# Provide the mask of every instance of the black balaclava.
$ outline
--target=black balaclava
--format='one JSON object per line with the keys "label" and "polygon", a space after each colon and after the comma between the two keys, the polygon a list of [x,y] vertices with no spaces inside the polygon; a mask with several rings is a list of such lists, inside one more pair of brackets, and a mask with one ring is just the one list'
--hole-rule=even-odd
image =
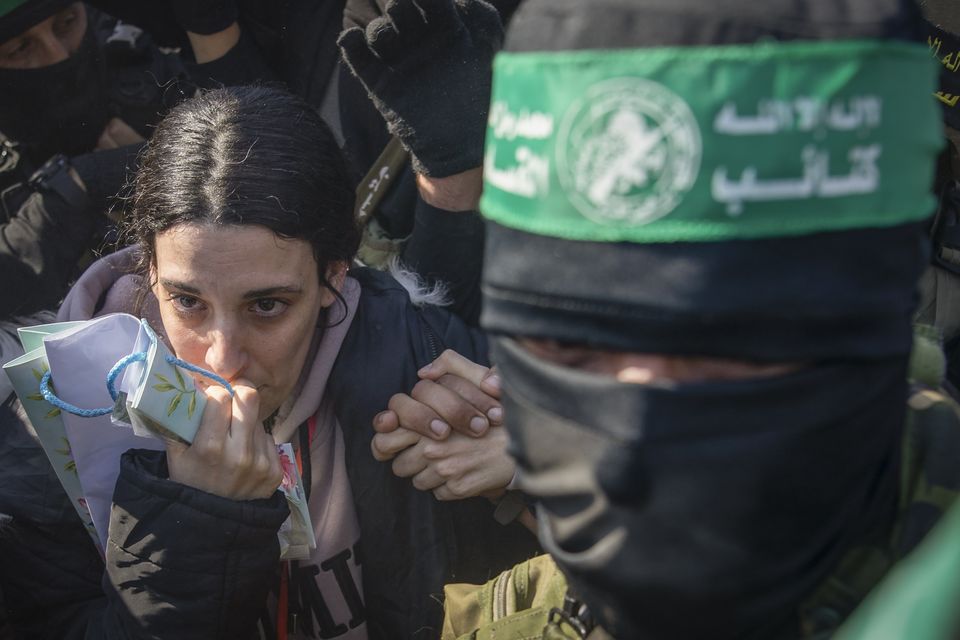
{"label": "black balaclava", "polygon": [[[482,212],[488,217],[482,325],[495,336],[492,355],[503,376],[505,413],[521,489],[536,501],[541,540],[604,629],[619,638],[651,640],[797,637],[800,602],[831,574],[846,551],[861,543],[883,542],[895,513],[916,282],[930,254],[924,228],[934,200],[929,193],[938,138],[935,106],[922,90],[911,101],[919,121],[915,143],[887,140],[884,153],[908,155],[922,168],[905,201],[917,205],[912,216],[885,219],[879,205],[875,222],[797,231],[784,213],[782,230],[767,223],[779,215],[776,201],[759,221],[748,208],[734,214],[703,209],[690,228],[670,220],[699,194],[711,194],[707,162],[736,161],[703,146],[700,175],[676,210],[623,231],[631,210],[590,211],[564,179],[561,164],[590,169],[625,149],[580,122],[605,118],[610,131],[630,125],[630,109],[660,111],[673,148],[648,158],[652,166],[670,166],[671,153],[694,157],[682,116],[660,105],[686,101],[705,110],[742,96],[701,97],[729,86],[704,72],[701,86],[680,76],[668,91],[648,89],[650,79],[614,76],[581,92],[599,96],[596,110],[585,97],[542,115],[548,100],[517,78],[543,60],[551,65],[543,90],[563,94],[563,78],[591,72],[589,55],[608,56],[626,76],[631,53],[646,51],[698,72],[730,52],[809,43],[813,55],[820,41],[917,41],[919,13],[909,0],[778,1],[759,4],[728,0],[706,3],[695,0],[526,0],[512,20],[505,51],[495,66]],[[516,337],[550,339],[617,351],[797,364],[794,372],[755,380],[636,385],[547,363],[524,349]],[[908,50],[912,67],[931,88],[935,77],[919,44],[895,44],[891,50]],[[736,102],[742,128],[756,130],[769,124],[754,102]],[[749,160],[749,143],[769,154],[767,138],[737,134],[737,151]],[[616,240],[576,235],[585,228],[598,235],[647,234],[650,240]],[[845,207],[825,196],[809,206],[816,215]],[[628,202],[631,184],[613,184],[611,202]],[[604,152],[568,153],[578,136]],[[713,117],[699,120],[704,139],[717,139]],[[754,236],[735,229],[740,222],[769,226]],[[901,191],[891,170],[881,183],[892,195]],[[796,134],[784,145],[784,155],[800,148]],[[773,162],[757,165],[757,171],[778,171]],[[629,179],[641,183],[647,176],[639,169]],[[757,86],[781,86],[765,76]],[[678,47],[691,47],[693,64]],[[785,163],[789,178],[800,171]]]}
{"label": "black balaclava", "polygon": [[49,66],[33,69],[0,69],[0,93],[4,98],[0,103],[0,131],[20,144],[24,154],[35,163],[40,163],[58,152],[74,155],[92,151],[110,116],[105,66],[101,49],[96,40],[90,23],[78,50],[65,60]]}

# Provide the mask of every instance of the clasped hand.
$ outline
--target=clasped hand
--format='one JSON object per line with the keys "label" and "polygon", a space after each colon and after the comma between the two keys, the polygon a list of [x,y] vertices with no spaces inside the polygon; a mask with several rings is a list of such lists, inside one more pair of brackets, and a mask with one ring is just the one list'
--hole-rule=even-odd
{"label": "clasped hand", "polygon": [[388,409],[374,417],[375,434],[371,446],[374,457],[381,461],[393,460],[392,469],[397,476],[411,478],[416,489],[432,491],[439,500],[454,500],[478,495],[493,498],[503,494],[514,475],[515,464],[506,451],[507,435],[502,424],[503,412],[499,402],[500,388],[496,371],[470,361],[448,349],[439,358],[419,372],[421,379],[410,394],[396,394],[389,400]]}

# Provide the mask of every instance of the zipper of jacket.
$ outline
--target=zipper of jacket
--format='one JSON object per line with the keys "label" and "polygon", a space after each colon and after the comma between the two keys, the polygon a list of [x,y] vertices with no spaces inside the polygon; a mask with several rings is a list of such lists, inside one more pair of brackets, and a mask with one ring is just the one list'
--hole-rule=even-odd
{"label": "zipper of jacket", "polygon": [[440,354],[438,343],[439,339],[428,322],[424,322],[425,331],[430,353],[430,362],[432,362],[438,358]]}

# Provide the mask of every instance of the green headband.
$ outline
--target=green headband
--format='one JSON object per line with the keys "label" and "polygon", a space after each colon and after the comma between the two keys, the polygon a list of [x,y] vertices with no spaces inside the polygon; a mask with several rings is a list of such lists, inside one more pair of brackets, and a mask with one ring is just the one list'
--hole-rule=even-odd
{"label": "green headband", "polygon": [[924,219],[935,207],[931,190],[935,158],[944,141],[940,116],[930,95],[937,87],[937,66],[924,46],[892,41],[778,42],[740,46],[500,54],[496,59],[484,171],[483,213],[500,224],[536,234],[592,241],[689,242],[794,235],[855,228],[888,226]]}
{"label": "green headband", "polygon": [[0,17],[4,16],[11,12],[15,9],[21,6],[30,0],[0,0]]}

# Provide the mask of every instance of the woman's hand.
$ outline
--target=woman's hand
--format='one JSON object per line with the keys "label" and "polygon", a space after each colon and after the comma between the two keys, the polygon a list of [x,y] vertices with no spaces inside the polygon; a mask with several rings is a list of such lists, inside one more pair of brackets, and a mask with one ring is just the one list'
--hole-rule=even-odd
{"label": "woman's hand", "polygon": [[491,427],[482,438],[468,437],[455,432],[443,441],[434,441],[402,428],[388,433],[377,433],[372,446],[376,458],[382,460],[393,458],[392,469],[397,476],[411,478],[414,486],[422,491],[432,491],[439,500],[454,500],[477,496],[496,498],[503,494],[515,473],[515,462],[506,452],[507,436],[504,427]]}
{"label": "woman's hand", "polygon": [[387,409],[374,416],[373,426],[380,434],[402,428],[435,440],[443,440],[453,431],[472,437],[481,437],[490,427],[503,424],[503,413],[500,399],[500,381],[495,367],[489,368],[471,361],[448,348],[433,362],[421,369],[418,374],[421,379],[409,394],[395,394],[389,401]]}
{"label": "woman's hand", "polygon": [[166,446],[170,479],[215,495],[234,500],[250,500],[270,497],[279,486],[282,479],[282,471],[275,444],[258,419],[259,409],[259,397],[257,391],[247,381],[239,381],[233,385],[235,393],[232,399],[226,390],[218,386],[212,386],[204,390],[208,398],[200,425],[192,445],[168,441]]}

